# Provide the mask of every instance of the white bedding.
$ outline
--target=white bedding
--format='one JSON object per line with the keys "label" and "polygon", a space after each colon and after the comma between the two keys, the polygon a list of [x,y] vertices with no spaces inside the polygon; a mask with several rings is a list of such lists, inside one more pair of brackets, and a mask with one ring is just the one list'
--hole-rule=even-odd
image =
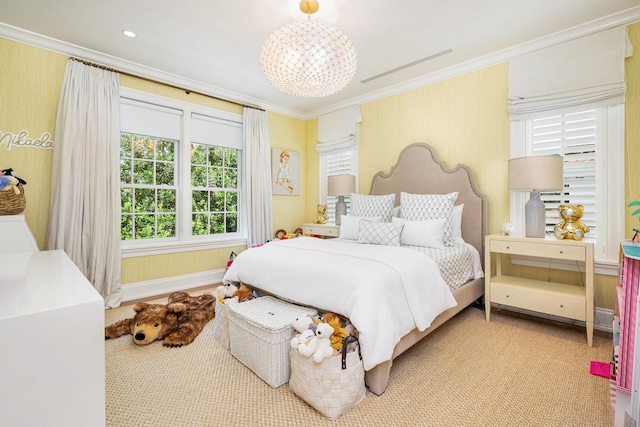
{"label": "white bedding", "polygon": [[392,357],[394,347],[403,336],[415,328],[423,330],[429,327],[434,318],[442,312],[457,305],[454,297],[438,270],[435,261],[425,254],[411,249],[396,247],[345,243],[337,239],[320,239],[307,237],[271,242],[263,246],[249,249],[239,254],[225,275],[223,282],[240,282],[288,300],[345,315],[358,330],[364,366],[368,370]]}

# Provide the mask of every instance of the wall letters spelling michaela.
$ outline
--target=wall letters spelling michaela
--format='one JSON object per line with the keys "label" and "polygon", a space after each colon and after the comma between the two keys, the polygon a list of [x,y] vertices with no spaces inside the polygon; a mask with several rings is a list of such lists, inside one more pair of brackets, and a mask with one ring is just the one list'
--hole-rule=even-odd
{"label": "wall letters spelling michaela", "polygon": [[50,139],[52,135],[48,132],[44,132],[38,139],[33,139],[28,137],[28,133],[25,129],[16,134],[13,134],[8,132],[4,133],[0,130],[0,145],[5,145],[7,150],[11,150],[12,146],[19,147],[28,147],[46,149],[52,149],[54,141]]}

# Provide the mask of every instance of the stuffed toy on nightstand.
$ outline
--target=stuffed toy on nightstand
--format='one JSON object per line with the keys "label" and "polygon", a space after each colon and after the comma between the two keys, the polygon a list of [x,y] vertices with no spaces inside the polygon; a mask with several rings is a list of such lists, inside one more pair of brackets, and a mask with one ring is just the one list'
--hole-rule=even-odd
{"label": "stuffed toy on nightstand", "polygon": [[562,221],[554,227],[554,234],[557,239],[571,239],[579,241],[583,239],[586,233],[590,231],[589,227],[583,223],[579,221],[583,214],[584,206],[582,205],[559,205],[559,210]]}

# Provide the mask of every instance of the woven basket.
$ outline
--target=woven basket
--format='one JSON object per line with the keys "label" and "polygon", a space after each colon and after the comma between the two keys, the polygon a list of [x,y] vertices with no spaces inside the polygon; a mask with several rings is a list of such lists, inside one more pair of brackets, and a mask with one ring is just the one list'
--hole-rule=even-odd
{"label": "woven basket", "polygon": [[220,342],[225,348],[229,349],[230,347],[229,333],[228,306],[227,304],[222,304],[217,298],[216,300],[215,312],[216,314],[213,321],[212,333]]}
{"label": "woven basket", "polygon": [[290,343],[295,331],[292,325],[297,317],[306,316],[313,316],[317,314],[317,310],[288,303],[270,296],[264,296],[250,301],[228,305],[229,323],[230,350],[232,355],[255,373],[271,387],[276,388],[288,382],[290,373],[289,351],[291,347]]}
{"label": "woven basket", "polygon": [[16,194],[12,189],[4,190],[0,191],[0,215],[14,215],[23,212],[26,206],[26,200],[24,192],[24,188],[22,184],[18,184],[17,187],[20,191],[20,194]]}

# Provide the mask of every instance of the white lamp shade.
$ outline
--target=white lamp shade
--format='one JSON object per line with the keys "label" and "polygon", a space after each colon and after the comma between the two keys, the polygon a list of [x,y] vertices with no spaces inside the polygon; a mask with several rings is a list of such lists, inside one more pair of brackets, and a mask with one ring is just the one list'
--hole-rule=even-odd
{"label": "white lamp shade", "polygon": [[556,191],[562,189],[563,185],[563,158],[558,155],[550,155],[548,156],[533,156],[510,159],[509,164],[508,181],[509,191]]}
{"label": "white lamp shade", "polygon": [[334,175],[328,177],[328,196],[347,196],[355,191],[355,176],[351,175]]}

